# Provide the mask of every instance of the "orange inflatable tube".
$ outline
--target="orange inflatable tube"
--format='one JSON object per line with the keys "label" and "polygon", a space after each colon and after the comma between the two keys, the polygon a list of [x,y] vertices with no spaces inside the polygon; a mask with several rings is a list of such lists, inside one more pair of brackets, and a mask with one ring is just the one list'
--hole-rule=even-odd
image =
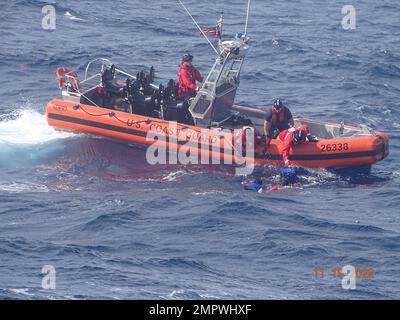
{"label": "orange inflatable tube", "polygon": [[[234,137],[233,133],[181,124],[144,116],[55,99],[49,102],[46,108],[46,115],[49,125],[63,130],[91,134],[129,142],[142,145],[151,145],[158,141],[163,142],[169,150],[181,151],[188,147],[197,148],[198,157],[218,159],[226,163],[237,163],[238,154],[234,146]],[[337,168],[359,166],[369,166],[385,158],[389,152],[388,138],[386,134],[376,131],[376,135],[358,136],[347,138],[328,139],[315,142],[306,143],[292,147],[289,156],[292,165],[313,168]],[[262,145],[255,146],[254,155],[254,163],[260,165],[283,165],[281,154],[282,142],[277,140],[273,140],[267,149]]]}

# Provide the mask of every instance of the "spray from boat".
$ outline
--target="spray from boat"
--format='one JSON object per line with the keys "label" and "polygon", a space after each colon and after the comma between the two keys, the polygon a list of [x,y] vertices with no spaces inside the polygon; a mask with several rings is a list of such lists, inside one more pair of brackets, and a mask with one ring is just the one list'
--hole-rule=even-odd
{"label": "spray from boat", "polygon": [[6,145],[8,146],[17,145],[23,146],[24,145],[35,145],[42,144],[56,140],[68,138],[75,134],[57,130],[48,124],[42,114],[32,109],[26,109],[24,110],[19,110],[9,114],[0,115],[0,149]]}

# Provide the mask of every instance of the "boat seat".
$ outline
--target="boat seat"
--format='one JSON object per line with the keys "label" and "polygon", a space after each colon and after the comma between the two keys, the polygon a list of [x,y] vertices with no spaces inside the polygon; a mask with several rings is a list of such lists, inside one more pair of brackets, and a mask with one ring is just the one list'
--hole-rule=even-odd
{"label": "boat seat", "polygon": [[123,93],[126,86],[125,83],[123,84],[117,80],[116,79],[112,79],[114,80],[104,82],[104,87],[106,91],[116,94],[121,94]]}
{"label": "boat seat", "polygon": [[189,105],[188,101],[179,101],[178,103],[177,101],[176,108],[181,110],[185,108],[188,108],[189,106]]}
{"label": "boat seat", "polygon": [[122,94],[126,85],[125,81],[122,83],[115,78],[115,73],[116,73],[115,69],[115,65],[111,65],[110,67],[105,69],[102,74],[102,82],[104,89],[108,92],[116,94]]}
{"label": "boat seat", "polygon": [[178,123],[193,124],[193,120],[189,111],[189,105],[188,101],[179,101],[181,102],[168,104],[164,107],[164,119],[170,121],[177,121]]}

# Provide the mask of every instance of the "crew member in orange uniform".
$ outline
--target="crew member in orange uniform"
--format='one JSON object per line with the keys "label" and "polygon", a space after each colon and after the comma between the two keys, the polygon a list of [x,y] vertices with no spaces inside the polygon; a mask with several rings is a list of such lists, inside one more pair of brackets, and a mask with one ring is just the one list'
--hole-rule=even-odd
{"label": "crew member in orange uniform", "polygon": [[285,166],[287,167],[291,165],[289,158],[289,153],[292,146],[307,142],[315,142],[319,140],[312,136],[309,132],[309,127],[306,125],[302,125],[298,128],[292,128],[282,131],[277,138],[283,142],[283,147],[281,151],[281,154],[283,158]]}
{"label": "crew member in orange uniform", "polygon": [[200,87],[196,85],[196,81],[202,82],[205,80],[201,74],[192,64],[193,56],[189,54],[185,54],[182,59],[178,76],[178,95],[180,99],[188,100],[190,98],[195,96]]}

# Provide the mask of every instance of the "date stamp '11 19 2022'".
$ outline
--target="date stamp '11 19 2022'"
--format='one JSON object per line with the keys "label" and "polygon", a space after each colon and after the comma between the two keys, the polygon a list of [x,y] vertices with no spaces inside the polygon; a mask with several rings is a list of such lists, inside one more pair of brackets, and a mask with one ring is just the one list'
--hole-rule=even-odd
{"label": "date stamp '11 19 2022'", "polygon": [[313,267],[312,272],[313,276],[318,279],[325,279],[329,275],[335,279],[341,279],[343,289],[356,289],[356,280],[360,281],[363,280],[375,280],[375,272],[374,268],[370,267],[361,267],[363,268],[356,267],[349,265],[341,267],[326,268],[322,267]]}

